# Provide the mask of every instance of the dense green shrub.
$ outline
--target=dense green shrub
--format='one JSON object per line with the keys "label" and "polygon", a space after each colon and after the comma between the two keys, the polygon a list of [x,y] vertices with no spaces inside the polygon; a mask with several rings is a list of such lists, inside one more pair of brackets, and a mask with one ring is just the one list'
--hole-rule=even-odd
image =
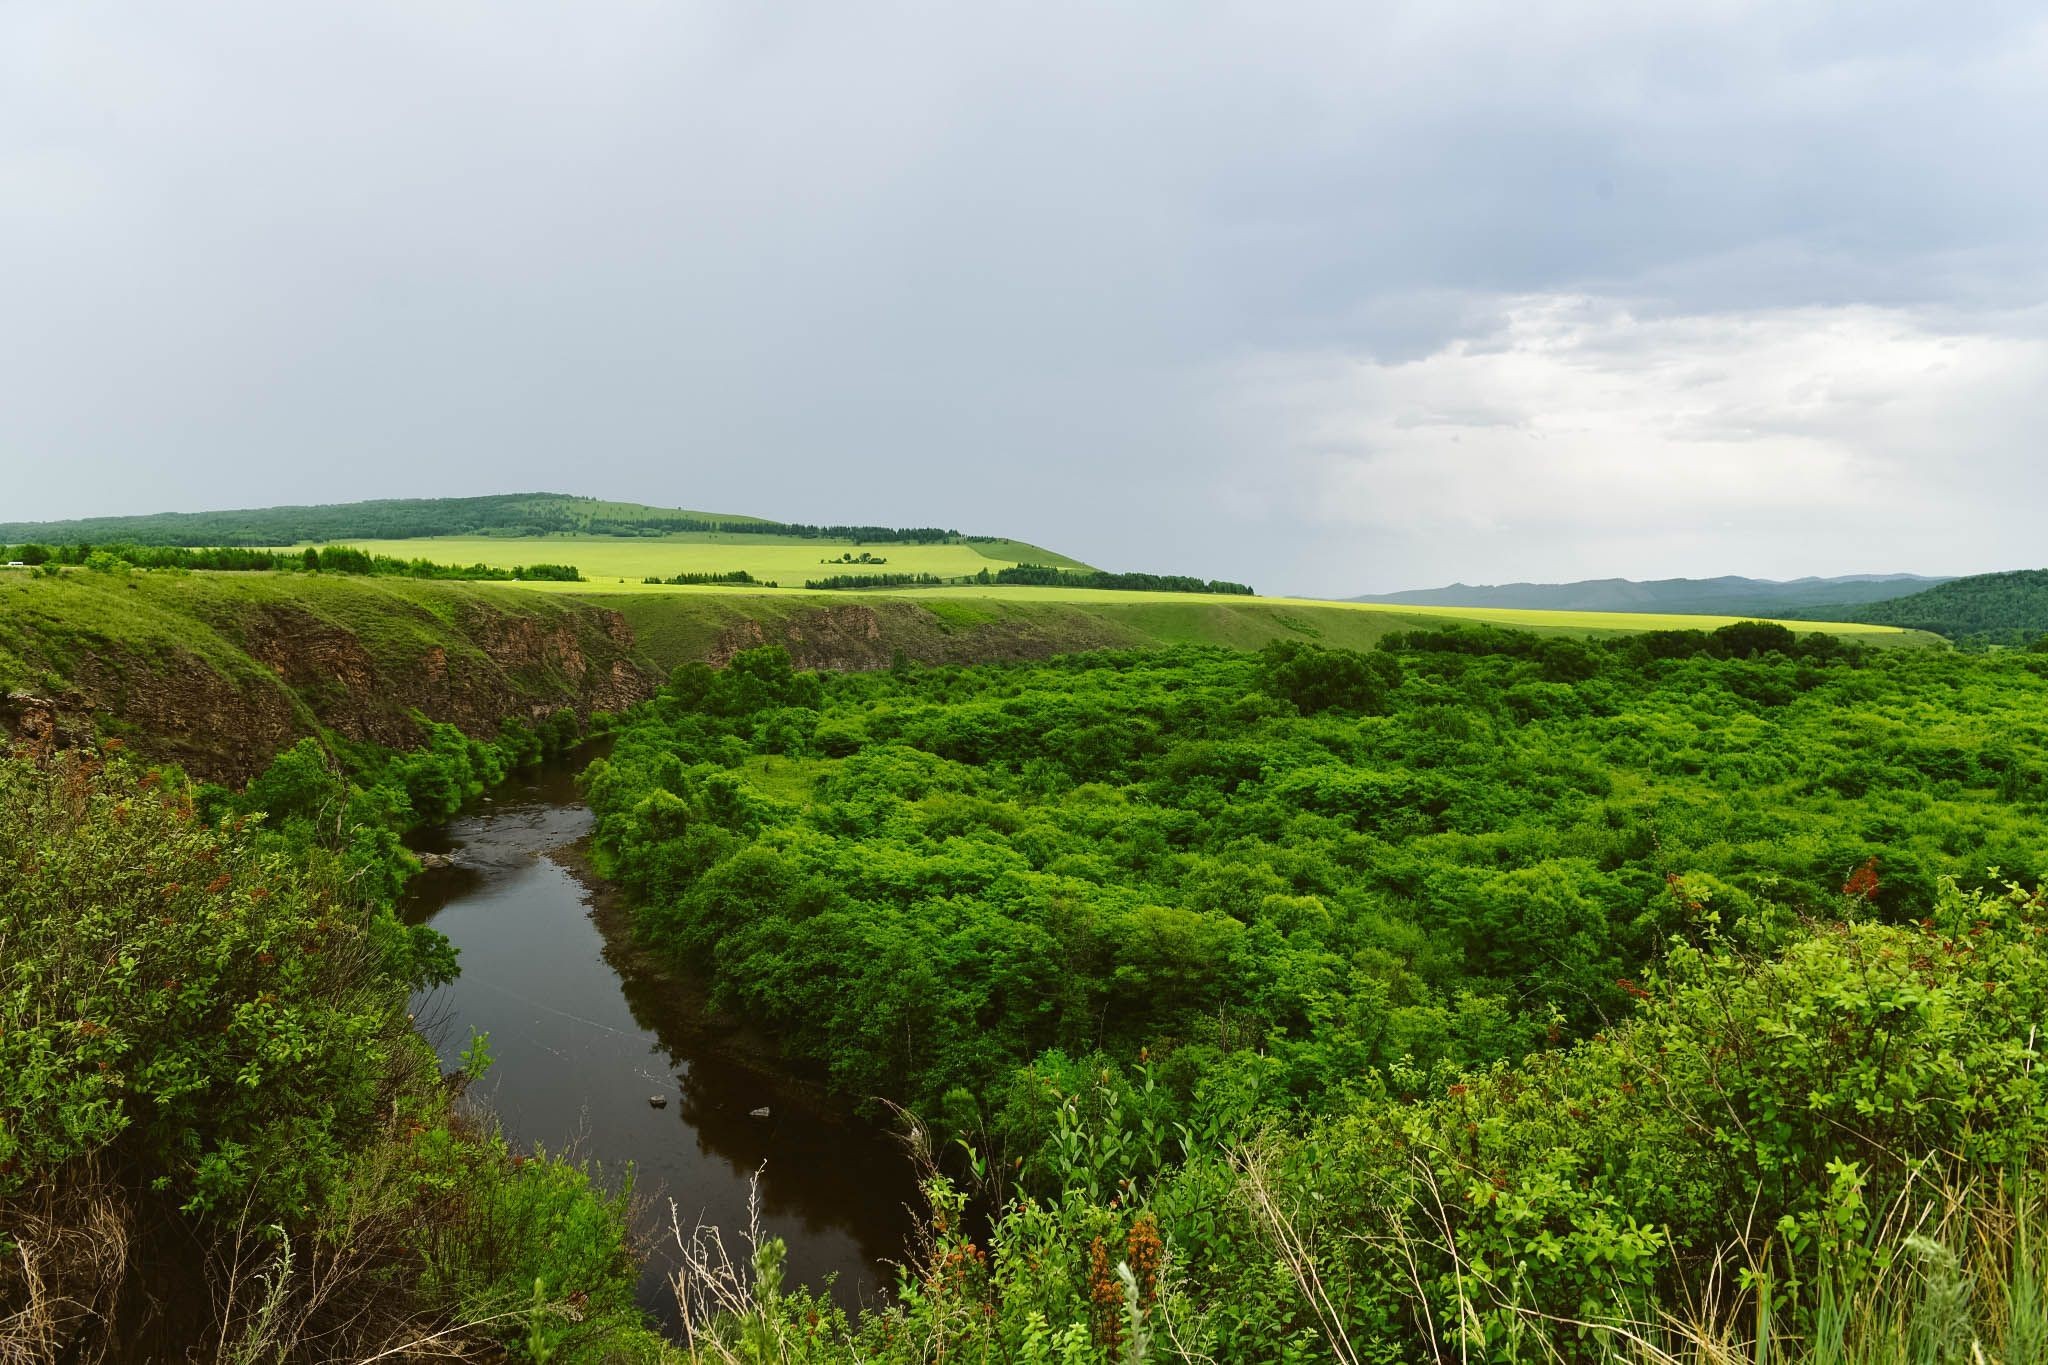
{"label": "dense green shrub", "polygon": [[244,820],[213,828],[198,822],[191,796],[123,763],[101,771],[88,760],[70,758],[46,776],[19,762],[0,764],[0,936],[6,943],[1,1011],[0,1196],[93,1162],[133,1172],[132,1180],[172,1194],[187,1211],[274,1219],[305,1215],[342,1177],[348,1152],[365,1138],[409,1034],[402,1002],[432,950],[413,952],[415,935],[382,911],[367,917],[335,860],[276,850]]}
{"label": "dense green shrub", "polygon": [[1621,986],[1676,935],[1696,942],[1715,925],[1761,951],[1806,915],[1900,921],[1930,903],[1943,873],[1980,883],[1989,864],[2032,877],[2043,869],[2034,826],[2048,793],[2044,683],[2024,662],[1923,653],[1870,656],[1766,625],[1587,644],[1473,629],[1411,635],[1370,656],[1288,643],[1254,656],[1202,650],[1084,656],[1039,664],[833,676],[796,673],[780,649],[743,652],[722,672],[691,665],[621,727],[613,755],[588,773],[600,858],[637,897],[643,933],[687,962],[710,964],[722,1000],[764,1021],[847,1091],[930,1104],[959,1086],[990,1103],[1039,1051],[1256,1050],[1279,1069],[1266,1101],[1282,1112],[1319,1110],[1367,1077],[1511,1060],[1551,1033],[1579,1037],[1634,1006]]}

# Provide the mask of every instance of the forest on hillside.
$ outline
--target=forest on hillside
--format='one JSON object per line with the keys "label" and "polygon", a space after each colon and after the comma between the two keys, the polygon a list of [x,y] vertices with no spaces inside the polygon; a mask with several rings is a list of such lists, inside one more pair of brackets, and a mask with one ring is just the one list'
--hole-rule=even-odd
{"label": "forest on hillside", "polygon": [[2048,639],[2048,570],[2036,569],[1977,575],[1951,581],[1908,596],[1826,614],[1831,619],[1846,619],[1925,630],[1946,636],[1965,648],[2030,648]]}

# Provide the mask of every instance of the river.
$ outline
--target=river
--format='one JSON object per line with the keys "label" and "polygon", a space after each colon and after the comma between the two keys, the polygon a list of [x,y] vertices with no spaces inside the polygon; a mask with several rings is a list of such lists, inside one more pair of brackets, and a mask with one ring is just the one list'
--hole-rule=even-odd
{"label": "river", "polygon": [[673,1328],[671,1199],[687,1232],[699,1222],[721,1226],[735,1260],[744,1263],[749,1190],[758,1171],[763,1229],[788,1243],[787,1278],[819,1288],[830,1275],[834,1299],[853,1311],[894,1280],[887,1263],[901,1256],[916,1190],[908,1159],[890,1135],[841,1111],[769,1066],[747,1060],[692,987],[658,975],[622,943],[609,944],[593,913],[593,891],[571,871],[574,856],[557,853],[587,834],[593,817],[574,789],[578,764],[561,761],[522,771],[458,819],[415,836],[413,848],[449,859],[424,871],[409,887],[405,915],[443,931],[459,949],[460,978],[416,1001],[419,1022],[451,1070],[474,1029],[489,1033],[493,1065],[473,1093],[494,1111],[515,1148],[568,1148],[615,1171],[631,1163],[649,1260],[639,1290],[643,1306]]}

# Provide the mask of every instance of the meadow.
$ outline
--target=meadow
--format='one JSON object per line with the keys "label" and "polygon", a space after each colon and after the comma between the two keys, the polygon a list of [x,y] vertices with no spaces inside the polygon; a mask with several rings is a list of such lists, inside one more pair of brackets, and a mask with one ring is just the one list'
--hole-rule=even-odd
{"label": "meadow", "polygon": [[[574,563],[595,588],[641,587],[643,577],[745,571],[757,579],[799,588],[806,580],[847,573],[931,574],[951,579],[1025,563],[1068,568],[1086,567],[1063,555],[1017,541],[959,541],[930,544],[900,543],[859,543],[853,540],[720,532],[687,532],[645,537],[558,535],[531,537],[468,536],[346,541],[348,545],[376,555],[508,568],[538,562]],[[851,565],[821,562],[866,552],[887,564]]]}

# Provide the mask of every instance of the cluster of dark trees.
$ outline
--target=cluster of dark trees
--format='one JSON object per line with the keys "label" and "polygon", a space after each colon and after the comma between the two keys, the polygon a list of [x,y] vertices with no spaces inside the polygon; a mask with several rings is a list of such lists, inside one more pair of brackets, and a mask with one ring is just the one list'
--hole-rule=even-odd
{"label": "cluster of dark trees", "polygon": [[137,568],[166,568],[223,571],[289,571],[301,567],[300,552],[230,547],[195,548],[125,544],[96,545],[89,542],[53,545],[34,542],[14,545],[0,545],[0,562],[22,562],[34,567],[47,564],[84,566],[96,552]]}
{"label": "cluster of dark trees", "polygon": [[759,580],[743,569],[725,572],[685,572],[665,577],[655,575],[645,576],[641,582],[652,585],[746,585],[770,587],[780,586],[775,582]]}
{"label": "cluster of dark trees", "polygon": [[308,572],[394,576],[428,579],[499,581],[551,581],[578,582],[584,579],[575,565],[541,563],[505,568],[478,563],[466,566],[441,564],[421,558],[405,559],[393,556],[375,555],[348,546],[327,546],[299,551],[299,567]]}
{"label": "cluster of dark trees", "polygon": [[538,564],[506,568],[479,563],[466,566],[372,554],[349,546],[308,547],[301,550],[269,550],[240,547],[193,547],[79,542],[53,545],[34,543],[0,547],[0,562],[18,561],[33,566],[74,566],[105,569],[198,570],[221,572],[307,572],[473,581],[584,581],[574,565]]}
{"label": "cluster of dark trees", "polygon": [[930,573],[883,573],[879,574],[839,574],[806,580],[805,588],[816,590],[834,590],[888,588],[912,586],[941,586],[950,581]]}
{"label": "cluster of dark trees", "polygon": [[604,524],[596,533],[628,535],[663,534],[674,532],[707,532],[795,537],[804,539],[849,540],[859,543],[942,544],[961,539],[958,530],[932,527],[900,528],[852,525],[821,525],[765,521],[718,521],[687,517],[676,517]]}
{"label": "cluster of dark trees", "polygon": [[972,579],[978,583],[1012,584],[1075,588],[1238,595],[1255,595],[1251,586],[1222,580],[1205,580],[1185,575],[1161,575],[1138,572],[1116,573],[1088,570],[1065,570],[1041,565],[1016,565],[993,571],[983,570]]}

